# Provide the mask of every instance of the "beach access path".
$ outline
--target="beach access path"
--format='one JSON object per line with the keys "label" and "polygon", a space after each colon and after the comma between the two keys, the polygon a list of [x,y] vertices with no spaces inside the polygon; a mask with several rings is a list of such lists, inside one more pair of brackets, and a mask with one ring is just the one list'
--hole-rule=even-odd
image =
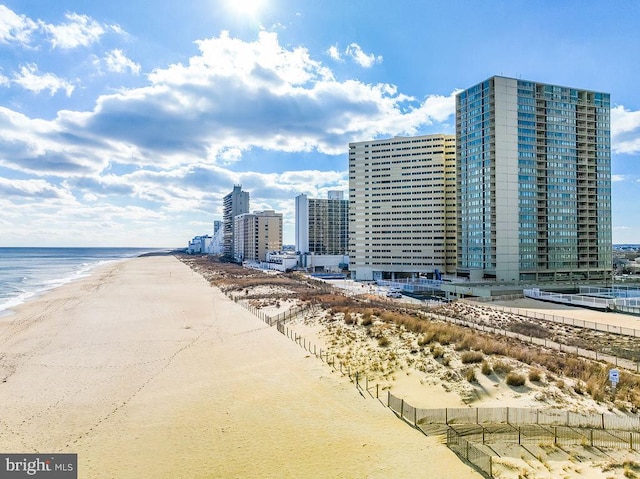
{"label": "beach access path", "polygon": [[7,453],[78,453],[79,478],[323,478],[399,477],[481,478],[434,437],[426,437],[403,422],[375,399],[363,398],[350,382],[228,298],[172,255],[135,258],[100,268],[87,278],[65,285],[17,308],[14,314],[0,318],[0,451]]}

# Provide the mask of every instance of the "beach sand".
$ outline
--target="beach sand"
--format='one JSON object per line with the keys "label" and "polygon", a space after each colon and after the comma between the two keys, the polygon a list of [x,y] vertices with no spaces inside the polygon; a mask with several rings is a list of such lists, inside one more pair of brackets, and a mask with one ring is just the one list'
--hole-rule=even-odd
{"label": "beach sand", "polygon": [[172,256],[140,257],[104,267],[86,279],[68,284],[16,309],[15,314],[0,318],[0,451],[16,453],[43,452],[78,452],[79,478],[167,478],[386,477],[477,478],[482,477],[460,461],[438,438],[425,436],[398,419],[377,400],[362,397],[353,384],[212,287],[203,278]]}

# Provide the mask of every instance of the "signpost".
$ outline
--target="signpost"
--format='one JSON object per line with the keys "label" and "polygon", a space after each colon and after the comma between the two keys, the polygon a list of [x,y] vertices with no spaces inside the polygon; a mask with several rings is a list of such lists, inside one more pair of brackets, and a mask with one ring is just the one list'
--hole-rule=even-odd
{"label": "signpost", "polygon": [[611,383],[613,393],[614,393],[615,396],[616,387],[619,382],[619,370],[617,369],[610,369],[609,372],[609,379]]}

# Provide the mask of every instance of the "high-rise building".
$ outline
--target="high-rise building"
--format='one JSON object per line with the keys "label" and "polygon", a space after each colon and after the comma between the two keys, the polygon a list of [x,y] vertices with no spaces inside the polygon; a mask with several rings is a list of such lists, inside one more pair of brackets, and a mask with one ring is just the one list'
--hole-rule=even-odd
{"label": "high-rise building", "polygon": [[333,191],[328,192],[327,199],[309,199],[304,193],[296,197],[296,221],[295,225],[296,235],[296,250],[302,253],[309,253],[319,255],[348,255],[349,201],[343,199],[344,195],[342,191]]}
{"label": "high-rise building", "polygon": [[498,281],[601,281],[609,279],[612,273],[610,123],[610,94],[495,76],[456,95],[456,128],[458,183],[458,274],[473,279],[494,279]]}
{"label": "high-rise building", "polygon": [[249,212],[249,193],[242,191],[241,185],[234,185],[233,191],[224,197],[223,202],[223,235],[224,245],[223,252],[224,256],[230,259],[234,258],[234,218],[238,215]]}
{"label": "high-rise building", "polygon": [[234,258],[235,262],[250,261],[257,262],[266,260],[267,253],[281,251],[282,249],[282,237],[283,215],[272,210],[266,210],[261,212],[247,213],[236,216],[234,222]]}
{"label": "high-rise building", "polygon": [[436,278],[442,272],[456,273],[456,193],[455,136],[439,134],[349,143],[349,235],[350,269],[355,280],[393,279],[426,274]]}
{"label": "high-rise building", "polygon": [[213,236],[211,252],[213,254],[219,254],[223,253],[224,241],[224,233],[223,222],[219,220],[215,220],[214,223]]}

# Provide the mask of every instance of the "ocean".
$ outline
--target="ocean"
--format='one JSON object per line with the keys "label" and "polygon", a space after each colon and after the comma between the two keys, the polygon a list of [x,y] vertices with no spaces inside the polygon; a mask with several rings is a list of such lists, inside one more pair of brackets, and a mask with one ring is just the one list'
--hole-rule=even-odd
{"label": "ocean", "polygon": [[88,276],[94,268],[115,261],[135,257],[148,252],[158,251],[157,249],[143,248],[16,248],[0,247],[0,316],[6,314],[14,307],[46,291],[57,287],[74,280]]}

